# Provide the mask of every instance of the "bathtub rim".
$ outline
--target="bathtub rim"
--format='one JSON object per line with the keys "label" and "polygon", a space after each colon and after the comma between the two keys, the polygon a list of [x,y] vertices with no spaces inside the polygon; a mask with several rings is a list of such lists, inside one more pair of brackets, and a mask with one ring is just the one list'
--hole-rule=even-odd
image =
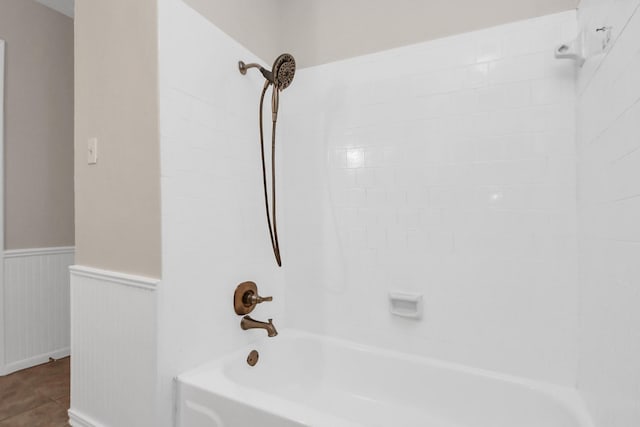
{"label": "bathtub rim", "polygon": [[[267,345],[273,339],[282,339],[293,340],[302,338],[344,347],[348,350],[362,351],[375,353],[383,357],[395,358],[402,362],[423,363],[435,368],[454,371],[486,379],[515,385],[545,396],[565,407],[578,423],[579,427],[595,427],[584,401],[576,388],[554,384],[467,365],[460,363],[388,349],[333,336],[314,333],[292,328],[285,328],[274,338],[263,337],[178,375],[174,378],[179,390],[181,383],[205,392],[217,394],[234,401],[246,404],[246,399],[243,394],[247,390],[251,390],[251,394],[261,398],[251,405],[281,416],[297,416],[292,420],[303,423],[309,422],[304,410],[310,411],[315,416],[322,417],[322,412],[286,398],[269,394],[257,389],[252,389],[234,381],[226,375],[224,367],[231,361],[243,360],[248,352],[258,345]],[[198,380],[199,373],[215,371],[220,384],[235,388],[234,393],[225,393],[217,387],[213,388]],[[279,408],[284,404],[294,411],[284,413],[273,408]]]}

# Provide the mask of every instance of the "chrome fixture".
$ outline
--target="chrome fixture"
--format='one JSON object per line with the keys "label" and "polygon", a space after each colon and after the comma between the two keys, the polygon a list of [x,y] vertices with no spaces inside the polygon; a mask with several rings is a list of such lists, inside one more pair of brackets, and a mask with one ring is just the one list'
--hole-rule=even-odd
{"label": "chrome fixture", "polygon": [[268,319],[268,322],[263,322],[252,319],[250,316],[247,315],[242,318],[241,323],[241,327],[243,330],[256,329],[264,329],[267,331],[268,337],[275,337],[278,333],[275,327],[272,322],[272,319]]}
{"label": "chrome fixture", "polygon": [[[295,58],[291,55],[286,53],[277,57],[274,63],[271,72],[258,64],[254,63],[246,64],[240,60],[238,64],[240,73],[245,75],[250,68],[257,68],[266,79],[260,98],[259,105],[259,122],[262,168],[265,205],[266,214],[272,247],[278,267],[282,265],[277,229],[276,206],[275,158],[275,141],[276,127],[279,104],[279,92],[287,88],[291,83],[295,75],[296,67]],[[272,210],[270,213],[267,183],[264,141],[263,120],[263,108],[265,95],[267,90],[273,84],[272,95],[272,129],[271,152],[271,202]]]}

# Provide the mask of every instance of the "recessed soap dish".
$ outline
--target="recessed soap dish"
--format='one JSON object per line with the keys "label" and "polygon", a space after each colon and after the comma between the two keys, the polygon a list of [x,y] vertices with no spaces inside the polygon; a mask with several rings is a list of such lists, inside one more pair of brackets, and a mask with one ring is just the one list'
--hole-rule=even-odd
{"label": "recessed soap dish", "polygon": [[389,292],[389,308],[391,313],[397,316],[419,320],[423,317],[423,298],[422,294],[409,293],[403,292],[397,292]]}

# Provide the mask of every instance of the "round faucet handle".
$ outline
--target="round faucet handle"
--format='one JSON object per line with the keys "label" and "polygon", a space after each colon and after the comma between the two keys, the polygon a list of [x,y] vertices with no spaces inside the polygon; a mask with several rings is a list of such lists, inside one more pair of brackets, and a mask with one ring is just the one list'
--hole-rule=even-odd
{"label": "round faucet handle", "polygon": [[251,313],[256,306],[261,303],[274,300],[272,296],[261,297],[258,293],[257,285],[253,282],[244,282],[238,285],[234,293],[234,308],[237,315],[245,315]]}

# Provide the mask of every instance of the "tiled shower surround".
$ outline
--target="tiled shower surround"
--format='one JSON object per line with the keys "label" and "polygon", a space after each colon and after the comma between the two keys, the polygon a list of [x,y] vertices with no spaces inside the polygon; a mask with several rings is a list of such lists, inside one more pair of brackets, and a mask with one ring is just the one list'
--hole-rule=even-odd
{"label": "tiled shower surround", "polygon": [[162,220],[163,249],[162,282],[158,292],[158,353],[159,393],[158,420],[147,425],[154,427],[172,426],[174,389],[173,378],[183,372],[262,336],[264,331],[244,331],[240,329],[240,318],[233,312],[232,297],[236,285],[247,280],[255,281],[263,295],[274,295],[274,301],[260,307],[251,315],[260,320],[273,319],[277,328],[285,327],[284,311],[285,297],[283,274],[273,260],[264,217],[257,124],[257,103],[263,81],[259,73],[242,76],[238,71],[238,61],[263,62],[180,0],[159,0],[160,85]]}
{"label": "tiled shower surround", "polygon": [[[148,286],[96,277],[75,278],[72,309],[89,321],[74,328],[76,346],[73,410],[100,425],[169,427],[174,423],[174,376],[262,337],[265,331],[242,331],[231,304],[232,291],[241,281],[254,280],[274,302],[260,305],[252,315],[262,321],[272,316],[278,329],[298,328],[386,348],[575,387],[583,393],[600,427],[638,426],[638,344],[629,345],[637,336],[637,199],[637,126],[639,90],[637,83],[638,0],[583,0],[597,11],[579,17],[583,27],[590,16],[610,16],[617,40],[608,55],[589,61],[579,73],[573,62],[553,58],[554,47],[577,36],[576,12],[552,15],[299,70],[292,85],[281,94],[277,147],[279,224],[283,259],[283,269],[277,269],[269,244],[262,195],[256,107],[263,82],[258,73],[238,74],[237,60],[270,64],[273,58],[257,58],[180,0],[159,0],[159,22],[162,225],[162,281]],[[424,296],[424,315],[421,321],[395,317],[388,311],[389,291],[414,292]],[[125,381],[135,393],[122,393]],[[616,13],[600,13],[602,4]]]}
{"label": "tiled shower surround", "polygon": [[[576,36],[576,13],[568,12],[301,70],[290,88],[281,95],[281,148],[284,192],[283,241],[287,291],[287,311],[290,324],[377,345],[564,384],[575,383],[577,317],[575,107],[575,63],[553,58],[554,45]],[[425,314],[422,321],[393,318],[388,312],[388,291],[403,291],[424,294]]]}
{"label": "tiled shower surround", "polygon": [[640,425],[640,337],[640,199],[640,29],[640,1],[582,0],[579,18],[582,28],[613,27],[613,41],[609,52],[586,62],[578,77],[578,116],[579,214],[580,318],[578,387],[585,397],[598,427],[628,427]]}

